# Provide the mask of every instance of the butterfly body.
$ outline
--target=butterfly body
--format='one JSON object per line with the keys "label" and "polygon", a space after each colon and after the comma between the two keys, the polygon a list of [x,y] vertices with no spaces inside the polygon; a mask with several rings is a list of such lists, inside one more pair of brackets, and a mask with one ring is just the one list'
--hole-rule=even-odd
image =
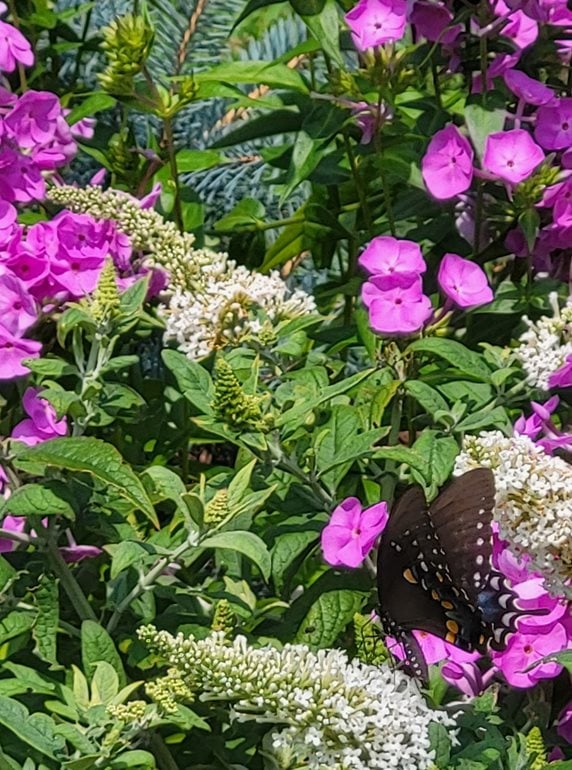
{"label": "butterfly body", "polygon": [[395,505],[381,539],[378,554],[378,584],[381,620],[388,632],[404,645],[409,666],[417,676],[426,677],[426,671],[421,650],[412,633],[414,629],[430,632],[465,650],[485,652],[488,648],[503,649],[509,635],[515,628],[518,609],[515,596],[503,576],[492,567],[492,514],[494,502],[494,483],[492,471],[478,468],[456,479],[429,506],[420,487],[410,487]]}

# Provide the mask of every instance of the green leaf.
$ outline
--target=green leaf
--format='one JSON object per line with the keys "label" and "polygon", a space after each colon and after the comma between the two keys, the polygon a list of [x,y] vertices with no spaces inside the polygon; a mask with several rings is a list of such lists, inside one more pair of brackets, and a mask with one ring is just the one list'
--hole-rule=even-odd
{"label": "green leaf", "polygon": [[290,4],[295,11],[301,15],[313,15],[320,14],[323,10],[326,4],[326,0],[290,0]]}
{"label": "green leaf", "polygon": [[211,536],[200,542],[200,547],[205,548],[221,548],[239,552],[245,556],[258,566],[265,580],[269,579],[271,571],[271,559],[270,554],[264,542],[256,534],[246,531],[230,531],[226,532],[220,532]]}
{"label": "green leaf", "polygon": [[156,766],[155,758],[150,752],[138,749],[124,752],[110,762],[109,766],[110,770],[127,770],[130,768],[134,768],[138,770],[153,770]]}
{"label": "green leaf", "polygon": [[4,645],[8,641],[14,639],[31,630],[34,623],[34,615],[30,612],[23,612],[18,610],[14,610],[4,617],[0,622],[0,645]]}
{"label": "green leaf", "polygon": [[314,170],[322,158],[324,141],[321,139],[316,140],[311,137],[304,131],[300,131],[296,139],[293,149],[292,156],[285,184],[281,194],[280,205],[284,203],[290,195]]}
{"label": "green leaf", "polygon": [[431,750],[435,752],[434,763],[439,770],[446,770],[449,764],[451,755],[451,740],[447,729],[441,724],[434,722],[429,724],[429,735]]}
{"label": "green leaf", "polygon": [[149,274],[147,276],[137,281],[120,294],[120,315],[128,319],[139,314],[143,307],[147,295],[149,280]]}
{"label": "green leaf", "polygon": [[112,554],[112,561],[110,573],[111,579],[115,579],[119,574],[134,564],[140,564],[145,563],[149,554],[145,547],[139,543],[134,541],[123,541],[113,547]]}
{"label": "green leaf", "polygon": [[122,662],[113,640],[106,630],[97,622],[90,620],[84,620],[81,627],[81,648],[83,668],[88,676],[92,676],[99,661],[104,661],[110,664],[117,674],[120,688],[126,685],[126,677]]}
{"label": "green leaf", "polygon": [[16,577],[17,573],[16,569],[2,556],[0,554],[0,595],[4,592],[8,584]]}
{"label": "green leaf", "polygon": [[292,565],[310,545],[316,542],[319,536],[317,532],[313,531],[299,531],[295,532],[288,532],[276,538],[274,545],[271,550],[272,568],[272,577],[277,590],[280,592],[284,586],[285,578],[287,573]]}
{"label": "green leaf", "polygon": [[284,88],[307,93],[308,89],[303,79],[299,73],[284,64],[250,60],[251,61],[235,61],[224,63],[204,72],[198,73],[195,77],[198,84],[210,81],[236,83],[263,84],[279,88]]}
{"label": "green leaf", "polygon": [[423,481],[424,486],[430,484],[430,470],[427,458],[412,448],[397,445],[395,446],[389,446],[376,449],[372,456],[375,459],[383,459],[408,466],[411,470],[417,472]]}
{"label": "green leaf", "polygon": [[87,473],[110,488],[118,495],[131,503],[135,509],[139,509],[158,527],[158,522],[153,506],[140,480],[126,463],[116,448],[100,439],[85,437],[58,438],[32,447],[19,447],[13,463],[18,467],[33,473],[42,472],[45,467],[53,467],[78,473]]}
{"label": "green leaf", "polygon": [[[456,440],[452,437],[439,437],[436,431],[424,430],[413,446],[412,450],[425,459],[427,471],[419,474],[430,484],[432,494],[449,479],[454,466],[454,462],[459,450]],[[422,482],[423,478],[417,480]]]}
{"label": "green leaf", "polygon": [[234,31],[240,24],[243,21],[256,11],[271,5],[285,2],[285,0],[250,0],[234,24],[231,31]]}
{"label": "green leaf", "polygon": [[253,471],[258,459],[254,459],[239,470],[233,478],[228,487],[228,506],[232,509],[239,505],[244,497],[248,492]]}
{"label": "green leaf", "polygon": [[27,366],[35,373],[43,377],[52,377],[57,378],[77,373],[77,368],[63,359],[56,357],[48,356],[44,358],[34,359],[27,359]]}
{"label": "green leaf", "polygon": [[109,109],[115,105],[116,99],[110,95],[101,91],[97,91],[81,101],[81,103],[72,109],[70,113],[66,116],[66,120],[69,125],[73,125],[84,118],[92,116],[98,112]]}
{"label": "green leaf", "polygon": [[53,575],[43,574],[40,578],[38,586],[34,592],[34,596],[37,613],[32,633],[36,643],[34,651],[37,655],[50,664],[57,664],[57,635],[59,623],[59,597],[58,582]]}
{"label": "green leaf", "polygon": [[54,480],[47,480],[42,483],[35,483],[27,484],[14,490],[9,499],[0,501],[0,514],[8,511],[11,515],[24,517],[38,515],[43,517],[53,515],[61,516],[73,520],[76,515],[72,504],[73,498],[67,485],[60,481]]}
{"label": "green leaf", "polygon": [[221,154],[215,150],[203,150],[183,149],[176,154],[177,168],[180,173],[204,170],[214,167],[223,161]]}
{"label": "green leaf", "polygon": [[255,230],[264,222],[265,208],[261,202],[252,198],[245,198],[240,201],[230,212],[215,224],[215,230],[218,232],[234,232]]}
{"label": "green leaf", "polygon": [[[333,0],[297,0],[291,0],[291,4],[301,16],[310,31],[326,53],[339,68],[344,68],[344,63],[339,46],[340,21],[337,3]],[[300,11],[295,6],[310,8],[311,10]],[[319,5],[323,6],[318,10],[314,10]]]}
{"label": "green leaf", "polygon": [[181,393],[203,414],[212,414],[212,403],[214,396],[214,388],[212,380],[208,372],[199,364],[189,359],[183,354],[175,350],[165,349],[161,354],[163,361],[167,367],[174,375]]}
{"label": "green leaf", "polygon": [[510,432],[512,427],[511,421],[506,411],[503,407],[498,406],[488,410],[483,410],[467,416],[456,426],[456,431],[473,431],[488,427],[495,427]]}
{"label": "green leaf", "polygon": [[119,681],[117,672],[111,664],[103,660],[97,663],[94,672],[91,683],[91,691],[90,706],[101,705],[105,705],[112,701],[119,692]]}
{"label": "green leaf", "polygon": [[476,94],[469,97],[464,109],[464,116],[470,137],[479,157],[483,156],[485,141],[489,134],[503,130],[506,119],[506,107],[504,97],[498,93],[488,91],[484,94]]}
{"label": "green leaf", "polygon": [[490,382],[491,371],[484,362],[481,356],[457,341],[441,338],[433,337],[415,341],[409,345],[407,351],[443,358],[456,370],[467,376],[482,382]]}
{"label": "green leaf", "polygon": [[439,392],[427,384],[419,380],[408,380],[405,384],[405,389],[420,405],[426,412],[432,416],[439,410],[448,411],[449,407],[447,401],[443,398]]}
{"label": "green leaf", "polygon": [[360,611],[367,597],[363,592],[344,590],[337,590],[321,594],[311,607],[298,629],[295,638],[295,643],[303,643],[316,648],[332,646],[338,637],[352,620],[355,613]]}
{"label": "green leaf", "polygon": [[26,707],[13,699],[0,695],[0,724],[13,733],[22,741],[30,747],[51,759],[55,760],[54,750],[60,750],[64,748],[64,740],[55,733],[55,723],[45,714],[35,714],[31,715]]}

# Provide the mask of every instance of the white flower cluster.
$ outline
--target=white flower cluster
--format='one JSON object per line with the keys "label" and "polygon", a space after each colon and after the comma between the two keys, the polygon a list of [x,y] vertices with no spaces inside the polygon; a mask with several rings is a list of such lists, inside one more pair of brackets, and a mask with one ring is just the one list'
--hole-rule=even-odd
{"label": "white flower cluster", "polygon": [[465,436],[463,450],[456,459],[454,474],[459,475],[475,467],[489,467],[494,473],[496,490],[495,517],[499,525],[501,536],[508,541],[515,552],[525,552],[530,556],[536,569],[545,576],[547,587],[556,595],[572,598],[572,466],[561,459],[547,454],[527,437],[519,435],[507,438],[499,431],[489,431],[476,436]]}
{"label": "white flower cluster", "polygon": [[554,309],[553,317],[542,316],[538,321],[532,322],[525,315],[524,320],[530,328],[520,336],[520,344],[514,351],[516,356],[521,362],[527,374],[527,381],[534,386],[545,390],[549,389],[549,378],[553,373],[564,365],[568,356],[572,354],[572,303],[559,310],[556,297],[551,294],[551,303]]}
{"label": "white flower cluster", "polygon": [[192,248],[195,239],[192,234],[181,234],[173,223],[167,222],[154,210],[140,208],[136,199],[120,191],[92,186],[83,189],[70,186],[52,187],[48,195],[52,201],[66,206],[74,212],[88,213],[96,218],[114,220],[119,230],[130,236],[134,248],[146,252],[151,262],[165,269],[169,275],[168,293],[158,311],[166,324],[165,340],[176,340],[180,349],[190,358],[200,358],[219,348],[238,343],[247,335],[258,334],[261,330],[261,318],[272,326],[282,320],[316,312],[314,299],[302,290],[290,291],[276,270],[269,275],[254,273],[228,259],[227,254],[205,249]]}
{"label": "white flower cluster", "polygon": [[[356,660],[350,661],[343,652],[336,650],[311,651],[305,645],[288,645],[280,650],[271,647],[253,648],[242,635],[229,642],[222,633],[213,633],[203,641],[173,635],[148,627],[140,630],[140,637],[167,660],[172,669],[204,700],[229,700],[232,705],[232,718],[241,721],[252,720],[286,726],[271,736],[271,745],[278,758],[288,756],[293,765],[319,770],[326,767],[338,770],[429,770],[435,755],[430,746],[429,729],[430,722],[439,722],[448,728],[454,728],[454,720],[444,712],[430,710],[413,680],[386,665],[370,666]],[[168,688],[169,675],[163,681]],[[176,688],[182,690],[180,678]],[[158,691],[156,682],[151,691]]]}
{"label": "white flower cluster", "polygon": [[211,351],[229,344],[237,344],[247,335],[257,335],[262,329],[260,315],[273,325],[284,319],[315,312],[314,300],[304,292],[299,290],[289,293],[286,285],[277,272],[266,275],[251,272],[243,266],[236,266],[232,260],[226,260],[224,255],[217,255],[220,260],[202,268],[200,290],[195,292],[176,289],[167,306],[162,306],[159,311],[166,324],[165,339],[176,339],[179,348],[191,358],[197,358],[208,355]]}

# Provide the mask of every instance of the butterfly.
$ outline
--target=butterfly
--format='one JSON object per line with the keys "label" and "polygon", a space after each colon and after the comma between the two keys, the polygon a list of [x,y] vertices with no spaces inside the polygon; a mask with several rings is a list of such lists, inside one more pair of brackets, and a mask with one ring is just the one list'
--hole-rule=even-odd
{"label": "butterfly", "polygon": [[421,486],[411,486],[395,504],[381,538],[378,553],[378,585],[380,616],[385,631],[402,643],[406,654],[406,664],[413,674],[423,679],[427,679],[427,669],[421,649],[412,633],[413,629],[430,632],[465,650],[485,652],[489,649],[503,650],[509,637],[516,629],[516,621],[520,613],[516,596],[503,575],[492,566],[492,517],[495,493],[493,473],[488,469],[478,468],[456,478],[428,505]]}

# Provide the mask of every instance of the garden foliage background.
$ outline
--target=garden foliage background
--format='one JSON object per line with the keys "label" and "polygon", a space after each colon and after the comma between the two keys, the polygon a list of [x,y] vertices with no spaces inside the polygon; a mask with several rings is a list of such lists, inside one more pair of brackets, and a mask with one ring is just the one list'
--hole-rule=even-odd
{"label": "garden foliage background", "polygon": [[[572,153],[571,13],[561,0],[359,0],[98,0],[21,0],[0,4],[0,765],[8,770],[119,768],[385,768],[457,770],[572,768],[572,470],[570,466]],[[400,663],[405,652],[379,623],[374,554],[394,500],[413,482],[432,500],[451,477],[475,467],[492,468],[496,487],[495,522],[480,544],[518,596],[520,610],[505,648],[484,655],[428,633],[424,617],[415,633],[427,670],[426,681],[415,681]]]}

